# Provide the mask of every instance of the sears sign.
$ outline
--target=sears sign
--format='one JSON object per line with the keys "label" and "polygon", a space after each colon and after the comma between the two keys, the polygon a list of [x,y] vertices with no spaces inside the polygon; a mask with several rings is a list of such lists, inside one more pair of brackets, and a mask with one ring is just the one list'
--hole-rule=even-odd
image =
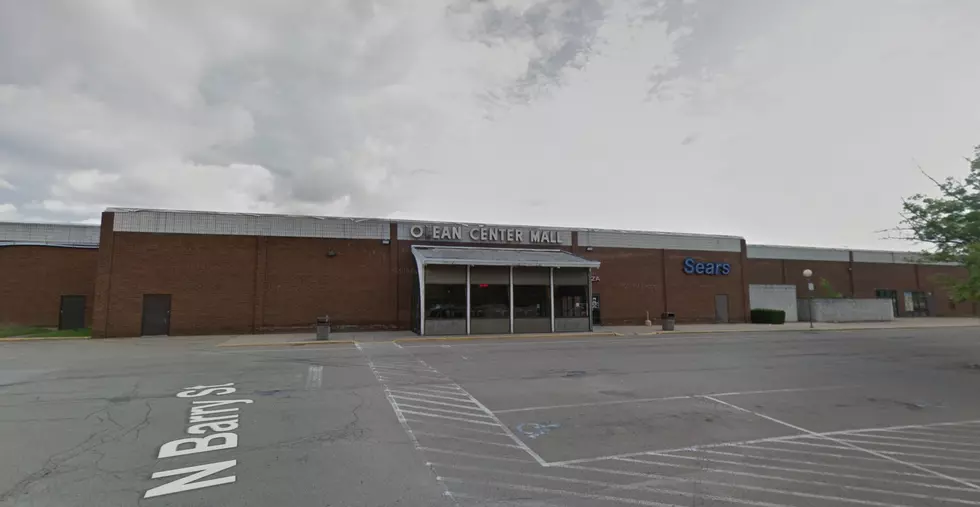
{"label": "sears sign", "polygon": [[699,262],[692,258],[686,258],[683,263],[683,270],[686,274],[701,275],[729,275],[731,271],[731,266],[729,263]]}

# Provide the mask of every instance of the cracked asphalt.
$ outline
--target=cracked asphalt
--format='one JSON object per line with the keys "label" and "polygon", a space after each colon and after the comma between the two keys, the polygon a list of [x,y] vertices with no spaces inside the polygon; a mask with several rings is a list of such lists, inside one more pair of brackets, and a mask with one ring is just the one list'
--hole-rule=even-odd
{"label": "cracked asphalt", "polygon": [[[266,350],[218,349],[214,339],[135,339],[127,340],[0,343],[0,506],[262,506],[447,505],[444,492],[394,415],[383,391],[360,353],[354,348]],[[192,436],[186,433],[193,400],[250,399],[252,404],[239,404],[238,446],[233,448],[158,459],[157,454],[163,443]],[[210,477],[237,476],[234,483],[143,499],[145,492],[180,477],[152,479],[152,473],[235,459],[235,467]],[[231,383],[238,391],[226,396],[179,398],[175,394],[190,386]]]}
{"label": "cracked asphalt", "polygon": [[[820,507],[842,505],[980,505],[980,339],[976,328],[682,335],[668,337],[387,343],[301,348],[215,348],[224,338],[174,338],[0,343],[0,506],[323,506],[766,505]],[[237,417],[237,446],[158,459],[163,444],[188,437],[195,405],[234,400],[238,404],[214,406],[203,417]],[[144,498],[147,492],[218,463],[229,466],[195,482],[235,476],[235,481]],[[234,384],[234,394],[178,397],[188,387]],[[159,473],[187,469],[163,478]]]}

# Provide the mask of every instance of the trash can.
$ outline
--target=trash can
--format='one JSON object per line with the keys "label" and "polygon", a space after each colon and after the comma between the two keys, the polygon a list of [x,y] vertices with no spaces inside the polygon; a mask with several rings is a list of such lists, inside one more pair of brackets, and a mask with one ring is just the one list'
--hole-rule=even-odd
{"label": "trash can", "polygon": [[316,340],[330,340],[330,329],[329,316],[325,316],[323,317],[318,317],[316,325]]}
{"label": "trash can", "polygon": [[671,312],[665,312],[661,314],[662,324],[662,330],[667,331],[673,331],[675,326],[675,322],[676,318],[675,313]]}

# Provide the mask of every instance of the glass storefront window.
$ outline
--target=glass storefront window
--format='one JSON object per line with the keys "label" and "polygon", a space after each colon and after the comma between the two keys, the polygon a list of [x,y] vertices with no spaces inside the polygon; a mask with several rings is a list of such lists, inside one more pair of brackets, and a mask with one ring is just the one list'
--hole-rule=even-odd
{"label": "glass storefront window", "polygon": [[426,284],[425,289],[425,303],[426,319],[430,320],[439,319],[465,319],[466,305],[465,285]]}
{"label": "glass storefront window", "polygon": [[[509,290],[509,285],[483,284],[471,284],[471,319],[488,318],[509,318],[510,313]],[[465,303],[465,293],[464,295],[464,305]]]}
{"label": "glass storefront window", "polygon": [[555,286],[555,316],[564,318],[569,317],[588,317],[588,286]]}
{"label": "glass storefront window", "polygon": [[548,286],[536,285],[514,285],[514,318],[535,318],[548,317],[549,313],[548,309],[549,305],[548,290]]}

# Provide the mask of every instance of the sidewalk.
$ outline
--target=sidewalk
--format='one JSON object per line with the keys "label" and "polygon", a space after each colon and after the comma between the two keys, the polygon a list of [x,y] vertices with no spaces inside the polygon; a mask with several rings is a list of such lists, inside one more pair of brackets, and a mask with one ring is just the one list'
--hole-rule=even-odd
{"label": "sidewalk", "polygon": [[[754,324],[742,323],[720,324],[677,324],[674,331],[662,331],[659,324],[650,327],[644,326],[597,326],[596,331],[610,331],[624,335],[703,333],[758,332],[781,331],[810,331],[810,324],[806,322],[789,322],[782,325]],[[853,322],[841,323],[817,322],[813,323],[813,329],[818,331],[851,330],[930,328],[961,327],[980,327],[980,319],[976,318],[902,318],[884,322]]]}
{"label": "sidewalk", "polygon": [[[329,341],[316,341],[314,333],[235,335],[218,345],[221,347],[292,346],[320,346],[343,345],[351,346],[357,343],[409,341],[448,341],[502,339],[525,339],[587,337],[644,336],[695,333],[777,332],[810,331],[809,322],[792,322],[782,325],[733,323],[729,324],[681,324],[676,326],[674,331],[662,331],[659,324],[652,326],[597,326],[593,333],[565,333],[522,335],[488,335],[421,337],[410,331],[333,332]],[[814,323],[813,331],[828,331],[919,328],[980,327],[980,318],[905,318],[886,322],[829,323],[821,322]]]}

